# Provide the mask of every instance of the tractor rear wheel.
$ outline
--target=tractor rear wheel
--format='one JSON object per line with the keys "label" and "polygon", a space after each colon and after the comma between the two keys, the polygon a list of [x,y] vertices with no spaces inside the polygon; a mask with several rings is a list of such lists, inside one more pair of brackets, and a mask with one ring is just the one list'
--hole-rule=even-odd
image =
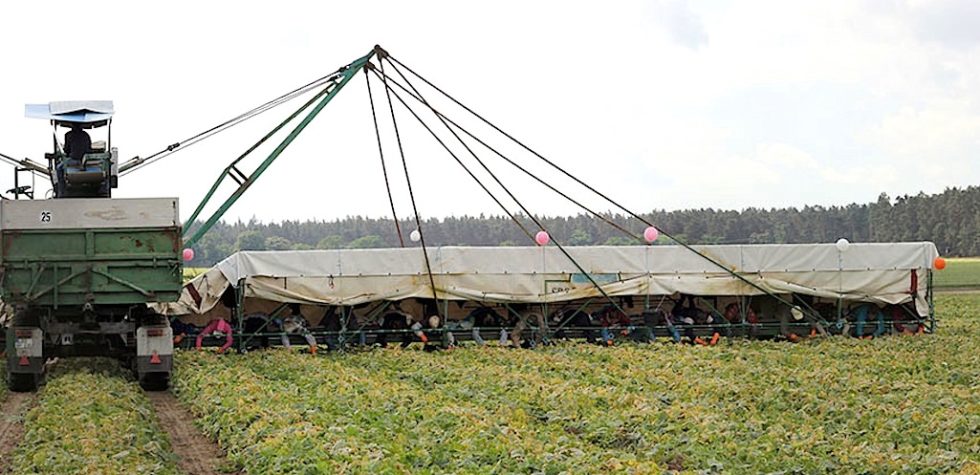
{"label": "tractor rear wheel", "polygon": [[139,376],[139,383],[142,388],[147,391],[166,391],[169,387],[170,377],[170,373],[160,372],[154,372],[152,373],[146,373]]}
{"label": "tractor rear wheel", "polygon": [[32,392],[37,390],[38,386],[38,375],[31,373],[13,373],[8,371],[7,376],[7,382],[9,390],[16,392]]}

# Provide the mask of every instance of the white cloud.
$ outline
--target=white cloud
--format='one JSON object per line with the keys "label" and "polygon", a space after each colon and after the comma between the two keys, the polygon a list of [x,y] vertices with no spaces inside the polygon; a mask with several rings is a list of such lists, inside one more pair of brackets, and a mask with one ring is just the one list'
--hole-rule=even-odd
{"label": "white cloud", "polygon": [[798,168],[814,168],[817,164],[813,157],[808,153],[790,145],[781,143],[766,143],[758,145],[756,155],[761,163],[772,166],[780,166]]}
{"label": "white cloud", "polygon": [[927,160],[937,157],[952,157],[976,150],[980,142],[980,115],[966,104],[955,102],[933,103],[923,108],[905,107],[896,113],[886,117],[876,126],[866,132],[866,138],[876,146],[892,155]]}
{"label": "white cloud", "polygon": [[696,50],[708,44],[708,35],[699,16],[692,10],[690,1],[685,0],[660,0],[651,4],[652,14],[660,25],[672,40],[684,47]]}
{"label": "white cloud", "polygon": [[937,191],[951,185],[961,186],[974,184],[977,177],[976,156],[980,146],[980,114],[965,101],[936,101],[921,108],[907,107],[883,119],[880,123],[864,132],[862,137],[888,157],[892,169],[910,172],[924,190]]}
{"label": "white cloud", "polygon": [[973,49],[980,44],[980,28],[976,28],[980,21],[980,3],[973,0],[909,0],[907,10],[903,12],[910,21],[913,29],[918,36],[927,41],[935,42],[948,47],[960,49]]}

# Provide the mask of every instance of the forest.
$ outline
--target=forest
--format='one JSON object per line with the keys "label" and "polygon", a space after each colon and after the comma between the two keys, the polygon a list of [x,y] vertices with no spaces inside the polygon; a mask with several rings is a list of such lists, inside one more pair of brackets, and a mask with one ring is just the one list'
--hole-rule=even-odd
{"label": "forest", "polygon": [[[893,199],[882,193],[875,202],[842,206],[769,209],[748,208],[741,211],[706,209],[644,212],[639,215],[666,233],[683,242],[694,244],[808,243],[833,242],[842,236],[854,242],[933,241],[943,256],[979,256],[980,249],[980,185],[965,188],[949,188],[938,194],[905,195]],[[417,227],[414,220],[399,219],[401,239],[392,219],[350,216],[332,221],[291,221],[264,223],[257,220],[217,223],[195,246],[195,258],[186,265],[197,267],[210,266],[238,250],[332,249],[394,247],[415,245],[408,237]],[[426,246],[458,245],[497,246],[533,245],[533,234],[538,230],[526,216],[516,216],[519,226],[510,217],[481,215],[422,219],[422,230]],[[631,232],[633,236],[592,215],[543,217],[539,220],[555,241],[563,245],[640,245],[644,223],[625,214],[608,213],[603,218]],[[672,240],[662,235],[656,244],[671,244]]]}

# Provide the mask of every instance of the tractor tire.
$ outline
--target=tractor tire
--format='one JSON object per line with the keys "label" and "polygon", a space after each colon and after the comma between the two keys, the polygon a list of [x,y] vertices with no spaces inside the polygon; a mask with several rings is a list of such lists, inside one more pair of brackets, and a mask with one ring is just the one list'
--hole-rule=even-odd
{"label": "tractor tire", "polygon": [[38,375],[30,373],[13,373],[8,371],[7,376],[7,381],[8,389],[13,392],[35,392],[38,388]]}
{"label": "tractor tire", "polygon": [[13,318],[11,326],[32,327],[38,327],[40,320],[39,311],[33,308],[29,308],[16,313]]}
{"label": "tractor tire", "polygon": [[170,378],[170,373],[156,372],[152,373],[147,373],[139,376],[139,383],[142,389],[146,391],[158,392],[159,391],[165,391],[169,388]]}

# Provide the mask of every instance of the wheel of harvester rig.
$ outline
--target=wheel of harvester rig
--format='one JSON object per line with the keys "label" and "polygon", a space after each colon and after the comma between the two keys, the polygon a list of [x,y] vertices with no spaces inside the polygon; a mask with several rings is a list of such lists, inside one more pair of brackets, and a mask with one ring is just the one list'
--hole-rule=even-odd
{"label": "wheel of harvester rig", "polygon": [[38,386],[38,376],[31,373],[14,373],[7,371],[7,384],[10,391],[17,392],[32,392],[37,390]]}
{"label": "wheel of harvester rig", "polygon": [[169,387],[170,377],[170,373],[158,372],[154,372],[152,373],[146,373],[139,376],[139,383],[142,388],[147,391],[166,391]]}

